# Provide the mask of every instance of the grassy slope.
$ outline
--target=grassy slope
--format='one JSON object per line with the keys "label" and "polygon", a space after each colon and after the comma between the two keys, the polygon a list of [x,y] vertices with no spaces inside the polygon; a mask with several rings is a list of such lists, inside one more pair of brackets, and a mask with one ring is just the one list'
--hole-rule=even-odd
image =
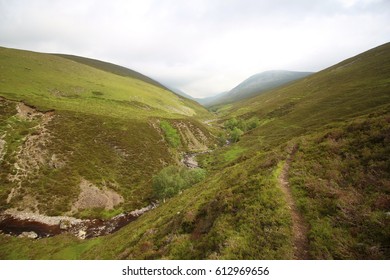
{"label": "grassy slope", "polygon": [[226,119],[232,116],[247,117],[258,115],[261,121],[261,126],[245,135],[237,144],[221,149],[210,155],[204,155],[202,161],[208,169],[209,177],[204,181],[173,198],[113,235],[81,242],[73,238],[59,236],[49,239],[32,241],[0,236],[0,258],[141,258],[282,259],[292,258],[293,252],[290,214],[287,208],[277,180],[278,164],[286,158],[292,146],[298,145],[298,150],[292,160],[290,171],[290,182],[298,205],[310,227],[309,232],[311,258],[390,258],[388,239],[388,222],[389,170],[388,130],[390,97],[389,92],[390,45],[387,44],[348,60],[294,84],[265,94],[248,102],[234,105]]}
{"label": "grassy slope", "polygon": [[59,56],[4,48],[0,48],[0,59],[2,64],[0,70],[1,79],[0,84],[1,88],[0,95],[17,100],[23,100],[32,105],[46,109],[67,110],[112,117],[133,119],[138,118],[142,119],[149,116],[170,117],[179,118],[183,116],[202,115],[207,115],[207,111],[196,103],[178,96],[167,90],[134,77],[128,76],[122,76],[64,58]]}
{"label": "grassy slope", "polygon": [[310,230],[308,235],[310,243],[310,253],[314,259],[390,259],[390,220],[388,215],[390,208],[390,148],[390,105],[384,110],[379,110],[375,113],[359,117],[341,124],[334,124],[321,131],[300,139],[298,151],[295,155],[291,166],[290,179],[294,194],[300,209],[310,226]]}
{"label": "grassy slope", "polygon": [[154,85],[163,89],[168,89],[156,81],[140,73],[124,67],[110,63],[94,59],[93,59],[71,55],[61,54],[55,54],[55,55],[83,64],[108,72],[121,76],[133,78],[144,81],[145,82]]}
{"label": "grassy slope", "polygon": [[[293,159],[290,171],[290,181],[300,208],[310,226],[309,236],[311,257],[316,258],[350,258],[354,259],[371,258],[390,258],[389,221],[387,214],[390,210],[389,197],[389,164],[390,152],[388,147],[390,100],[390,44],[385,44],[355,57],[351,58],[301,81],[225,109],[225,119],[234,116],[244,118],[257,115],[262,123],[258,129],[248,132],[238,144],[204,160],[211,168],[220,169],[231,164],[226,160],[233,150],[246,150],[240,154],[239,160],[249,158],[254,154],[274,152],[281,154],[287,147],[295,144],[299,146],[298,152]],[[280,152],[274,149],[279,146]]]}
{"label": "grassy slope", "polygon": [[[17,154],[29,135],[36,134],[39,121],[26,121],[17,116],[16,102],[1,100],[1,110],[0,135],[7,142],[4,159],[0,164],[0,193],[1,209],[19,206],[23,197],[33,197],[37,202],[40,211],[52,215],[60,214],[70,210],[71,204],[77,197],[80,190],[78,185],[83,178],[99,186],[110,186],[125,198],[125,202],[110,214],[100,210],[88,211],[82,215],[113,215],[119,211],[136,209],[150,203],[151,195],[150,179],[156,173],[164,166],[176,162],[177,152],[173,151],[166,142],[162,141],[162,134],[159,130],[158,119],[167,119],[173,122],[181,121],[202,130],[208,144],[212,144],[212,137],[204,126],[192,116],[209,118],[209,113],[196,103],[177,96],[161,87],[148,83],[147,79],[139,80],[137,76],[118,75],[107,71],[119,66],[108,64],[111,68],[104,71],[104,62],[99,62],[100,69],[54,55],[0,48],[0,95],[10,100],[21,100],[40,109],[55,109],[55,116],[46,127],[50,134],[44,146],[38,149],[43,154],[32,160],[41,162],[39,169],[25,178],[22,184],[22,189],[9,205],[5,202],[12,188],[17,188],[17,183],[9,180],[7,175],[16,173],[15,165]],[[50,162],[53,155],[63,163],[60,167],[53,167]]]}
{"label": "grassy slope", "polygon": [[233,105],[221,112],[227,116],[240,116],[246,118],[252,115],[257,115],[262,121],[264,125],[253,135],[264,137],[268,144],[283,141],[287,138],[307,132],[334,121],[339,121],[375,111],[389,102],[390,64],[390,44],[386,44],[354,57],[297,82],[254,98]]}

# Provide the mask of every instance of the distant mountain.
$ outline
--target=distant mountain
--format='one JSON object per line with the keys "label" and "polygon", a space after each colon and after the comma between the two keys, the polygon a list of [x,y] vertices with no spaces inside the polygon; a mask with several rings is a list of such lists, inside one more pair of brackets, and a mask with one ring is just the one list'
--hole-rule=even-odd
{"label": "distant mountain", "polygon": [[295,71],[275,70],[270,71],[266,71],[252,76],[247,79],[225,94],[216,96],[216,98],[211,99],[200,102],[202,105],[209,106],[230,103],[258,95],[266,91],[280,86],[307,76],[313,73],[311,72],[299,72]]}
{"label": "distant mountain", "polygon": [[200,104],[206,106],[210,105],[211,104],[215,101],[221,98],[229,92],[227,91],[220,93],[213,96],[202,98],[196,98],[196,101]]}

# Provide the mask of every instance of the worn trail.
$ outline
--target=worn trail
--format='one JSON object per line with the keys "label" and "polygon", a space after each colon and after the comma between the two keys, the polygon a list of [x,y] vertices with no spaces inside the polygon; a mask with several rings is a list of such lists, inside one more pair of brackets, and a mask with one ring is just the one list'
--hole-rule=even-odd
{"label": "worn trail", "polygon": [[291,162],[294,155],[297,149],[295,146],[292,150],[283,167],[278,178],[279,184],[285,196],[287,203],[289,209],[290,209],[292,220],[294,248],[294,259],[304,260],[307,259],[311,259],[308,251],[309,247],[308,237],[308,227],[302,215],[299,211],[293,198],[291,189],[288,180],[288,176]]}

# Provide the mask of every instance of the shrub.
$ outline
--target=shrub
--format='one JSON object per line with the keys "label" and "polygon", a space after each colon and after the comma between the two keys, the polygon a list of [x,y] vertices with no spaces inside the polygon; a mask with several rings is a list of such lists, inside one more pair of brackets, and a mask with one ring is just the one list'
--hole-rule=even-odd
{"label": "shrub", "polygon": [[260,122],[258,118],[259,117],[253,117],[247,121],[247,130],[251,130],[259,126]]}
{"label": "shrub", "polygon": [[226,140],[227,140],[224,133],[219,133],[217,137],[218,145],[220,146],[224,146],[226,144]]}
{"label": "shrub", "polygon": [[243,131],[242,130],[238,128],[234,128],[231,132],[231,141],[234,142],[238,142],[243,133]]}
{"label": "shrub", "polygon": [[158,174],[154,176],[152,182],[152,186],[155,196],[159,199],[163,199],[172,197],[181,191],[199,182],[205,178],[206,174],[205,170],[200,168],[192,169],[188,169],[184,167],[174,166],[169,166],[162,169]]}
{"label": "shrub", "polygon": [[237,128],[238,122],[239,121],[235,118],[231,118],[233,119],[230,119],[226,121],[225,121],[224,126],[226,129],[233,130],[236,126]]}
{"label": "shrub", "polygon": [[256,117],[252,117],[251,119],[247,120],[240,119],[238,120],[235,118],[230,119],[226,121],[225,120],[224,126],[230,133],[231,137],[230,138],[232,142],[236,142],[240,140],[241,135],[245,132],[253,129],[259,126],[260,122],[258,118]]}

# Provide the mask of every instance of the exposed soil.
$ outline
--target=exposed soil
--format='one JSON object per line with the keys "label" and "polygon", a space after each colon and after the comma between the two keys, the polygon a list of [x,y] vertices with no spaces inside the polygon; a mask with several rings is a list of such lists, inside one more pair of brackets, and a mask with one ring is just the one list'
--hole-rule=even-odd
{"label": "exposed soil", "polygon": [[3,137],[0,137],[0,164],[3,159],[5,153],[4,152],[6,144],[6,141],[1,138]]}
{"label": "exposed soil", "polygon": [[290,213],[291,213],[292,221],[294,245],[294,259],[303,260],[310,259],[309,250],[309,244],[307,236],[309,229],[302,215],[299,211],[297,207],[293,198],[291,189],[288,180],[288,176],[291,162],[294,155],[298,147],[294,146],[282,169],[278,179],[279,180],[279,184],[285,196]]}
{"label": "exposed soil", "polygon": [[[38,111],[37,109],[22,102],[16,103],[17,115],[20,119],[31,121],[34,120],[40,123],[34,128],[34,132],[27,136],[16,155],[16,161],[14,164],[15,174],[8,174],[8,180],[16,183],[17,187],[13,188],[7,199],[7,203],[10,203],[22,187],[23,183],[28,182],[31,177],[38,173],[41,167],[52,162],[46,148],[51,139],[51,135],[46,127],[49,122],[54,118],[54,111],[42,112]],[[33,203],[29,203],[27,206],[22,203],[26,200],[30,202],[33,200],[26,198],[19,202],[20,206],[25,209],[29,208],[31,210],[37,210]],[[60,161],[52,154],[52,160],[54,158],[56,162]]]}
{"label": "exposed soil", "polygon": [[81,191],[79,195],[78,200],[73,204],[72,210],[76,210],[92,208],[104,208],[107,210],[113,209],[117,205],[124,201],[123,197],[114,191],[105,187],[102,189],[100,189],[90,182],[84,179],[83,179],[80,184]]}

